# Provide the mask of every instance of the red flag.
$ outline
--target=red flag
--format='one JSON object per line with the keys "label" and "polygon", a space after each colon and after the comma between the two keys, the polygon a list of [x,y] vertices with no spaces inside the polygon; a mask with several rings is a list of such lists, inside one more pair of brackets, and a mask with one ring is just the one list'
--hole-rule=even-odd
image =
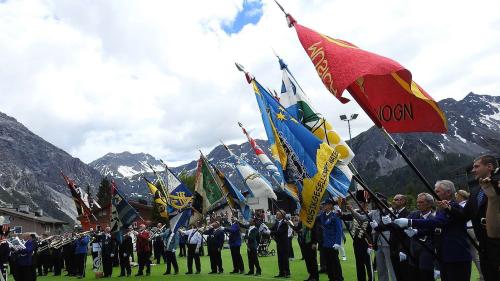
{"label": "red flag", "polygon": [[287,15],[288,22],[294,26],[301,43],[316,69],[317,73],[328,90],[344,104],[350,100],[341,95],[346,88],[352,96],[378,127],[382,127],[391,133],[422,132],[430,132],[445,133],[447,129],[447,123],[444,114],[440,109],[438,105],[418,84],[413,81],[411,72],[395,61],[379,55],[365,51],[346,41],[331,38],[300,25],[289,15]]}

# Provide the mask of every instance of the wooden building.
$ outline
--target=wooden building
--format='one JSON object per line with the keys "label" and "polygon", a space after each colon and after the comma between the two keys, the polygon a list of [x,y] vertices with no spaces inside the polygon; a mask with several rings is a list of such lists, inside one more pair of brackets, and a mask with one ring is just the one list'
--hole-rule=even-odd
{"label": "wooden building", "polygon": [[52,217],[45,215],[41,209],[31,212],[28,205],[20,205],[16,208],[9,206],[0,208],[0,215],[5,216],[10,218],[10,224],[12,232],[17,234],[34,232],[39,235],[46,233],[50,235],[59,234],[63,232],[63,226],[69,224],[66,222],[52,218]]}

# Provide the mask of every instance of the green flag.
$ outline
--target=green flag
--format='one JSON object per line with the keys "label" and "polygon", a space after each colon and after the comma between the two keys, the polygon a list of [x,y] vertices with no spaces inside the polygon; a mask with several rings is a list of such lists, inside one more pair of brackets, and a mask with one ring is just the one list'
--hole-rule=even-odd
{"label": "green flag", "polygon": [[224,198],[221,188],[222,184],[218,178],[214,176],[214,171],[212,170],[208,161],[203,155],[201,155],[198,164],[196,179],[195,190],[197,192],[202,196],[203,200],[203,214],[221,205]]}

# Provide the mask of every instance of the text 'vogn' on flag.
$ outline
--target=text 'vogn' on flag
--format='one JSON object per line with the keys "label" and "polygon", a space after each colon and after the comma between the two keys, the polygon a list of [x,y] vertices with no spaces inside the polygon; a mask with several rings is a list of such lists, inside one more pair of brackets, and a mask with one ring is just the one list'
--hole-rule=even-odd
{"label": "text 'vogn' on flag", "polygon": [[[298,184],[301,201],[300,219],[307,228],[313,226],[325,191],[330,182],[331,174],[338,159],[338,154],[332,147],[320,140],[295,119],[254,79],[248,79],[248,73],[246,78],[253,86],[256,97],[263,119],[268,119],[263,122],[268,122],[270,125],[278,153],[281,165],[285,170],[285,181]],[[346,190],[338,190],[339,194],[345,196]]]}
{"label": "text 'vogn' on flag", "polygon": [[341,94],[346,89],[378,127],[386,129],[390,133],[427,132],[445,133],[447,129],[447,124],[445,116],[435,101],[417,83],[413,81],[411,72],[393,60],[361,49],[351,43],[324,35],[301,25],[296,22],[291,15],[287,14],[287,20],[290,27],[294,26],[300,41],[304,49],[314,65],[319,76],[326,88],[343,103],[350,101]]}

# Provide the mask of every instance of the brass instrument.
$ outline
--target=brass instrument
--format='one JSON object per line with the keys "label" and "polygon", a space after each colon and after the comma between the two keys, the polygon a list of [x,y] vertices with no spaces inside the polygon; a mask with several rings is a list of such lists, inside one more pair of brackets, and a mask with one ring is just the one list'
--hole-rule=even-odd
{"label": "brass instrument", "polygon": [[38,251],[41,251],[46,250],[51,248],[56,249],[58,249],[79,239],[83,236],[86,235],[90,234],[94,231],[88,231],[78,233],[72,236],[68,237],[58,236],[60,237],[56,240],[44,246],[39,248]]}

